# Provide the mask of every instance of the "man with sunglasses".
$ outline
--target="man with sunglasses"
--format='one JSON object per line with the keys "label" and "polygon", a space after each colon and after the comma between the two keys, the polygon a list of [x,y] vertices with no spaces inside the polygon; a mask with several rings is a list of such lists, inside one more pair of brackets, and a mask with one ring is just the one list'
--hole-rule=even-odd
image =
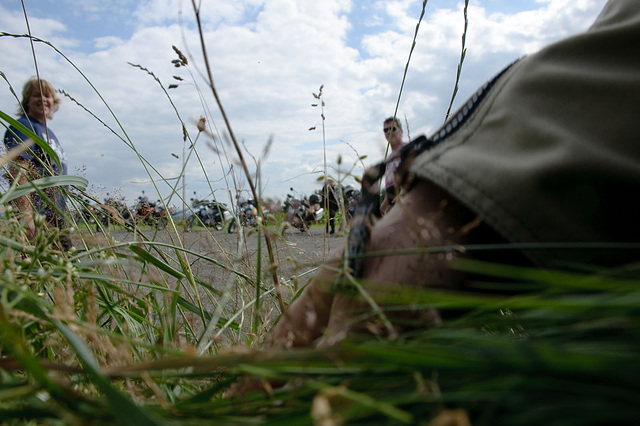
{"label": "man with sunglasses", "polygon": [[[400,192],[401,188],[397,187],[394,182],[394,177],[395,171],[401,159],[398,157],[387,164],[385,175],[385,197],[380,207],[380,212],[382,215],[386,214],[393,205],[395,198]],[[391,149],[390,155],[392,155],[406,144],[403,140],[403,132],[400,122],[394,117],[388,117],[383,124],[383,129],[384,135]]]}

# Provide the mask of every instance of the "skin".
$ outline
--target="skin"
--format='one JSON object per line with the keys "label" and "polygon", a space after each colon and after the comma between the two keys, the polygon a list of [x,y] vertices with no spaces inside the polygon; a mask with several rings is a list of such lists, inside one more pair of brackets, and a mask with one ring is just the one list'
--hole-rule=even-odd
{"label": "skin", "polygon": [[[402,146],[403,139],[403,131],[397,124],[393,126],[393,130],[391,127],[392,121],[386,121],[383,124],[383,132],[393,152],[394,151]],[[384,199],[381,204],[380,211],[382,215],[385,215],[390,206],[388,198],[386,193]],[[390,129],[386,132],[384,130],[386,129]]]}
{"label": "skin", "polygon": [[[478,218],[437,187],[425,181],[418,181],[408,193],[398,200],[396,207],[373,226],[368,253],[397,251],[435,246],[468,244],[478,239],[485,239],[486,226],[482,226]],[[372,331],[376,326],[376,316],[366,315],[371,308],[364,300],[337,294],[331,289],[339,275],[342,263],[339,256],[326,264],[301,295],[289,307],[269,336],[268,345],[290,348],[314,345],[318,347],[336,344],[352,332]],[[365,259],[362,284],[366,287],[367,282],[383,283],[397,286],[408,285],[426,287],[459,287],[465,282],[467,277],[450,269],[452,255],[411,254],[374,256]],[[421,318],[422,324],[439,323],[438,312],[426,312],[426,318]]]}
{"label": "skin", "polygon": [[34,90],[29,99],[27,113],[29,117],[41,123],[45,123],[47,117],[50,117],[50,115],[54,106],[54,99],[52,94],[50,93],[41,94],[39,90]]}

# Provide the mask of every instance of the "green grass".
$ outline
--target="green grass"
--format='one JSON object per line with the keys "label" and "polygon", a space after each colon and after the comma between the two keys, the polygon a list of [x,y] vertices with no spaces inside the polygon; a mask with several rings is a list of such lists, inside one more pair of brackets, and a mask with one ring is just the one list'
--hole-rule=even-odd
{"label": "green grass", "polygon": [[[418,313],[437,308],[448,318],[440,326],[428,328],[419,323],[404,324],[413,330],[392,339],[384,335],[354,336],[335,348],[285,351],[260,346],[274,319],[308,281],[317,265],[270,257],[282,243],[283,214],[277,212],[266,226],[254,230],[267,245],[261,256],[251,257],[242,242],[232,251],[220,245],[212,228],[205,249],[184,245],[181,224],[170,222],[161,241],[150,226],[134,227],[125,241],[115,242],[108,231],[95,232],[95,225],[75,224],[76,251],[62,253],[54,246],[59,230],[39,227],[35,240],[26,240],[19,213],[8,208],[8,201],[29,188],[2,187],[2,207],[6,209],[0,228],[0,421],[6,424],[291,424],[464,424],[470,418],[474,425],[571,425],[636,424],[640,416],[637,357],[640,352],[640,263],[612,270],[548,271],[460,261],[456,267],[484,275],[481,287],[492,289],[491,293],[460,293],[437,290],[367,285],[373,299],[389,314],[409,308]],[[54,180],[53,184],[72,184],[70,199],[77,204],[85,189],[82,180]],[[153,167],[140,155],[141,166],[152,175]],[[515,285],[529,292],[507,296]],[[213,269],[219,272],[215,281],[203,271]],[[122,139],[137,154],[135,140]],[[3,123],[12,124],[10,116],[2,114]],[[53,182],[34,182],[39,189]],[[242,384],[245,393],[233,393]],[[439,423],[454,418],[458,423]]]}

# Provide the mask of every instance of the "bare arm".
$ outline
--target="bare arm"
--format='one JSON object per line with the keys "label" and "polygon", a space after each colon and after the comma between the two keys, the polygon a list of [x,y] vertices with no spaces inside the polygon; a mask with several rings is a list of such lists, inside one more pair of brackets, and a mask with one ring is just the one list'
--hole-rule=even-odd
{"label": "bare arm", "polygon": [[331,286],[336,277],[335,269],[341,261],[335,259],[328,263],[325,267],[321,267],[318,274],[304,290],[298,299],[291,303],[276,326],[271,331],[267,344],[272,346],[289,348],[307,346],[312,346],[316,340],[322,336],[328,324],[334,297]]}
{"label": "bare arm", "polygon": [[[421,180],[406,196],[401,198],[393,209],[374,225],[368,250],[370,256],[365,259],[361,283],[374,282],[389,285],[428,287],[443,287],[458,288],[465,279],[464,275],[449,268],[452,258],[430,253],[424,249],[431,246],[461,246],[468,243],[468,231],[462,232],[476,216],[457,203],[435,186]],[[324,346],[336,344],[351,331],[363,331],[367,329],[367,320],[360,315],[372,307],[363,299],[332,292],[332,285],[338,275],[337,268],[340,264],[340,260],[334,260],[315,277],[299,298],[291,304],[269,336],[269,343],[276,347]],[[441,320],[436,310],[418,311],[420,322],[426,326],[436,324]],[[388,252],[395,250],[405,252],[400,256],[389,256]],[[384,305],[386,300],[376,298],[377,303]],[[375,252],[388,253],[378,256],[371,256]],[[410,311],[405,315],[414,315]]]}

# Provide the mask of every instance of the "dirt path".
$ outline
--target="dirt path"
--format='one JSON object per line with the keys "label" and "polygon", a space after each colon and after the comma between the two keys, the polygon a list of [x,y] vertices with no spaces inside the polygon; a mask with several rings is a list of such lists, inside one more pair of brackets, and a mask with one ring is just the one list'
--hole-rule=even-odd
{"label": "dirt path", "polygon": [[[255,277],[258,266],[257,260],[260,241],[262,279],[265,283],[274,282],[268,269],[269,261],[266,245],[263,237],[259,239],[255,229],[249,229],[244,238],[240,239],[237,233],[230,234],[225,230],[217,231],[213,229],[194,228],[190,233],[179,230],[177,235],[169,229],[160,231],[155,236],[152,230],[143,232],[146,238],[173,246],[182,246],[191,253],[188,257],[194,274],[217,288],[223,288],[229,281],[230,269]],[[317,267],[326,259],[336,254],[342,246],[345,236],[325,235],[322,227],[311,227],[309,232],[302,233],[298,230],[289,228],[279,235],[274,235],[271,241],[279,279],[294,290],[314,276]],[[111,230],[111,236],[117,241],[125,242],[134,241],[134,233],[121,229]],[[170,258],[176,259],[175,252],[169,248],[162,248]]]}
{"label": "dirt path", "polygon": [[[274,282],[264,238],[259,238],[255,229],[249,229],[242,240],[237,234],[228,234],[226,230],[205,229],[198,227],[190,232],[174,231],[169,228],[154,235],[154,231],[147,230],[143,232],[145,238],[158,244],[145,244],[144,249],[150,251],[152,255],[176,270],[183,271],[175,247],[183,247],[191,270],[196,278],[195,285],[191,280],[177,279],[165,271],[133,258],[118,269],[105,270],[106,273],[125,276],[127,280],[179,291],[192,308],[182,306],[180,329],[187,328],[197,334],[209,326],[203,322],[200,307],[213,317],[229,319],[248,332],[252,324],[257,290],[256,283],[260,282],[261,296],[260,313],[262,326],[267,330],[280,311],[280,303],[276,295]],[[285,305],[289,303],[294,294],[315,276],[318,268],[327,258],[337,255],[345,240],[345,236],[326,236],[322,227],[315,226],[305,233],[289,228],[271,238],[278,280]],[[85,243],[91,249],[104,249],[112,244],[129,243],[143,240],[139,236],[120,227],[109,231],[112,241],[108,241],[101,233],[91,234],[86,230],[74,237],[74,244],[78,247],[83,247]],[[148,297],[150,293],[148,286],[125,283],[124,288],[129,292]],[[173,294],[169,292],[154,291],[153,295],[160,306],[169,306]],[[134,255],[127,244],[121,244],[117,250],[129,256]],[[237,336],[230,330],[227,335],[233,340]],[[258,266],[258,251],[263,262]],[[159,255],[156,248],[164,252]]]}

